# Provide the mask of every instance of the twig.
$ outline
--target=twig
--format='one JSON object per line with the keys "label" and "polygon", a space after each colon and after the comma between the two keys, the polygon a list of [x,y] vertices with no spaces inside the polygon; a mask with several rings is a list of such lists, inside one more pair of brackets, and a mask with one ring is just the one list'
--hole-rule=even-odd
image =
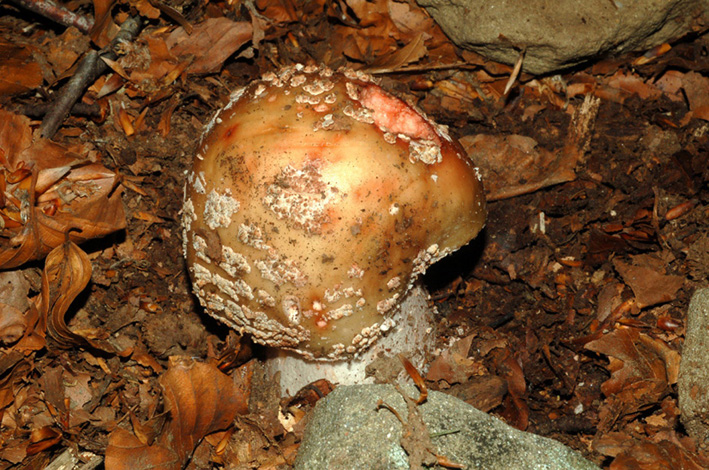
{"label": "twig", "polygon": [[9,0],[13,3],[20,7],[36,13],[57,23],[67,27],[74,26],[84,34],[88,34],[94,23],[93,19],[82,15],[77,14],[60,5],[56,4],[50,0]]}
{"label": "twig", "polygon": [[512,87],[516,81],[521,71],[526,50],[527,49],[522,49],[515,64],[512,72],[507,82],[504,90],[503,95],[507,95]]}
{"label": "twig", "polygon": [[[70,114],[95,118],[99,118],[102,116],[101,107],[97,104],[91,104],[79,102],[74,104],[70,110]],[[34,105],[28,105],[23,108],[22,109],[21,113],[28,117],[36,119],[44,117],[49,112],[53,105],[50,103],[41,103]]]}
{"label": "twig", "polygon": [[72,107],[76,103],[87,88],[92,83],[108,69],[108,65],[100,58],[104,57],[115,61],[118,57],[118,52],[123,43],[132,41],[138,34],[142,26],[142,21],[140,17],[131,17],[121,25],[121,29],[104,51],[90,51],[82,60],[75,73],[62,89],[57,92],[58,97],[45,117],[40,127],[41,136],[50,139],[54,136],[68,115]]}

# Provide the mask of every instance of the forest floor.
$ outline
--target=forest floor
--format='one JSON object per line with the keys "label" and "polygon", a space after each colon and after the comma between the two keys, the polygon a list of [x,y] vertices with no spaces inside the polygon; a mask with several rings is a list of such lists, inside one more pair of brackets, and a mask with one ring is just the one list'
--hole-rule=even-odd
{"label": "forest floor", "polygon": [[[709,453],[700,451],[681,425],[676,383],[691,293],[709,283],[709,35],[691,37],[654,52],[609,58],[547,78],[520,75],[508,94],[503,92],[514,69],[455,47],[415,2],[376,0],[364,6],[358,1],[208,2],[179,0],[169,6],[143,1],[93,2],[97,20],[91,34],[61,25],[9,3],[0,3],[0,150],[3,181],[32,180],[31,161],[46,169],[66,166],[67,151],[96,164],[89,176],[109,189],[87,203],[58,199],[41,210],[50,218],[65,205],[79,204],[86,241],[75,247],[41,223],[20,255],[41,253],[21,266],[29,307],[11,324],[0,321],[0,468],[42,469],[50,465],[68,449],[76,452],[85,467],[130,468],[289,468],[293,462],[308,414],[319,396],[311,390],[280,400],[274,379],[262,375],[260,348],[207,316],[193,298],[183,257],[180,218],[184,182],[202,127],[235,89],[279,66],[296,63],[323,63],[375,72],[384,86],[451,129],[481,168],[490,200],[487,228],[473,243],[429,269],[424,280],[438,309],[438,352],[425,376],[427,388],[447,392],[521,429],[562,441],[605,469],[709,469]],[[86,52],[104,45],[130,16],[146,18],[146,23],[81,97],[84,108],[66,118],[50,143],[39,140],[39,124]],[[29,222],[14,215],[3,199],[2,267],[11,267],[9,233]],[[142,467],[125,467],[120,460],[133,452],[146,456]],[[91,5],[71,1],[67,6],[92,18]],[[45,260],[42,244],[59,247]],[[287,430],[278,412],[293,415]],[[204,403],[214,404],[215,414],[204,416]],[[224,392],[238,399],[223,404]]]}

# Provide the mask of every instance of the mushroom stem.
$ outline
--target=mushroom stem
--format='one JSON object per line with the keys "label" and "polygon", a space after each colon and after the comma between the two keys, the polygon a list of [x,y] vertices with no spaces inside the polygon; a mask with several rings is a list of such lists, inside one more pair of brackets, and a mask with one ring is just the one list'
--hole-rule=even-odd
{"label": "mushroom stem", "polygon": [[406,356],[419,371],[424,372],[427,366],[426,359],[433,351],[435,344],[435,307],[429,305],[429,295],[425,288],[417,283],[411,289],[392,318],[395,322],[395,326],[379,339],[368,349],[356,355],[354,359],[337,361],[327,361],[307,359],[291,351],[271,347],[266,364],[267,370],[271,375],[280,374],[280,388],[282,396],[293,395],[305,386],[320,379],[325,379],[335,384],[346,385],[365,383],[373,383],[382,376],[368,375],[367,368],[377,361],[391,366],[392,374],[386,377],[390,379],[406,380],[407,376],[397,357],[398,353]]}

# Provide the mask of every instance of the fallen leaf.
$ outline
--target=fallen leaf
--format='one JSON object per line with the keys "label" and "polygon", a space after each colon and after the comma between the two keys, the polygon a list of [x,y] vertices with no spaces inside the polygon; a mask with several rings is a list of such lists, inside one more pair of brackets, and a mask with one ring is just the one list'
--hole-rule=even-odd
{"label": "fallen leaf", "polygon": [[610,100],[622,103],[627,98],[633,95],[637,96],[644,100],[653,100],[657,99],[662,95],[662,91],[642,78],[637,75],[628,73],[624,71],[618,71],[612,76],[606,79],[602,80],[603,85],[595,90],[595,94],[601,98]]}
{"label": "fallen leaf", "polygon": [[113,348],[107,344],[102,344],[81,334],[72,331],[65,323],[65,316],[74,300],[84,289],[91,278],[92,267],[87,254],[73,242],[68,241],[52,250],[46,258],[44,270],[42,276],[42,291],[36,303],[42,322],[46,327],[48,336],[53,339],[57,346],[68,349],[77,346],[87,347],[112,352]]}
{"label": "fallen leaf", "polygon": [[478,134],[461,137],[460,141],[466,151],[481,171],[488,200],[498,200],[533,192],[544,187],[574,180],[576,176],[574,170],[578,160],[578,156],[562,149],[552,152],[538,146],[537,142],[530,137],[519,135],[498,136],[494,135]]}
{"label": "fallen leaf", "polygon": [[424,42],[424,33],[419,33],[405,46],[387,55],[379,57],[367,67],[364,69],[368,72],[373,74],[380,73],[389,73],[394,72],[406,66],[414,63],[425,57],[428,52]]}
{"label": "fallen leaf", "polygon": [[630,449],[620,452],[610,466],[609,470],[657,470],[666,469],[689,470],[699,470],[706,469],[707,461],[701,461],[699,456],[694,455],[675,443],[667,440],[664,440],[657,443],[645,441],[643,442],[634,442]]}
{"label": "fallen leaf", "polygon": [[41,68],[38,62],[33,55],[33,51],[31,47],[7,42],[0,38],[0,56],[2,59],[0,62],[0,96],[22,93],[38,88],[43,83],[43,77]]}
{"label": "fallen leaf", "polygon": [[167,373],[160,378],[160,383],[163,388],[166,405],[171,414],[174,424],[173,447],[185,460],[199,441],[206,435],[216,431],[225,429],[230,426],[237,414],[244,414],[249,410],[245,395],[238,395],[232,379],[218,370],[215,366],[184,358],[174,358]]}
{"label": "fallen leaf", "polygon": [[24,315],[23,312],[11,305],[1,302],[0,303],[0,343],[6,345],[10,345],[16,342],[24,335],[27,328],[27,320]]}
{"label": "fallen leaf", "polygon": [[444,380],[449,384],[462,383],[466,381],[476,372],[475,368],[476,362],[468,357],[468,352],[476,335],[472,334],[455,342],[451,347],[441,353],[433,362],[430,366],[426,378],[430,381],[435,381]]}
{"label": "fallen leaf", "polygon": [[133,434],[125,429],[118,428],[110,434],[105,457],[105,470],[179,470],[183,467],[182,462],[175,452],[160,445],[146,445]]}
{"label": "fallen leaf", "polygon": [[47,44],[47,61],[51,64],[54,75],[58,77],[63,77],[65,73],[70,74],[69,70],[77,61],[90,47],[90,39],[75,27],[69,27],[56,40]]}
{"label": "fallen leaf", "polygon": [[676,293],[684,284],[684,277],[676,275],[666,275],[664,272],[666,264],[658,257],[648,254],[643,254],[632,257],[632,264],[617,258],[613,260],[613,265],[623,279],[631,288],[635,296],[638,307],[643,308],[672,301],[676,298]]}
{"label": "fallen leaf", "polygon": [[600,426],[609,425],[621,416],[637,412],[649,405],[659,402],[662,397],[668,393],[671,385],[677,382],[680,359],[679,353],[670,348],[664,342],[630,328],[616,330],[586,344],[585,348],[611,357],[608,367],[612,376],[600,386],[602,393],[609,398],[602,407],[601,418],[604,423]]}
{"label": "fallen leaf", "polygon": [[31,366],[22,353],[16,351],[12,351],[8,353],[0,355],[0,413],[15,400],[16,394],[15,388],[18,383],[26,378],[26,375],[31,371]]}
{"label": "fallen leaf", "polygon": [[27,299],[30,287],[28,282],[21,271],[4,271],[0,273],[0,343],[8,344],[12,344],[19,340],[25,333],[28,326],[28,319],[24,313],[29,309],[30,305]]}
{"label": "fallen leaf", "polygon": [[16,267],[30,260],[40,259],[68,238],[77,243],[103,236],[125,227],[126,223],[121,198],[121,189],[116,174],[101,165],[79,156],[89,152],[82,146],[66,147],[46,139],[33,137],[28,118],[0,110],[0,269],[6,269]]}
{"label": "fallen leaf", "polygon": [[506,380],[508,393],[503,402],[503,409],[499,412],[505,419],[507,423],[516,428],[524,431],[527,427],[529,423],[529,408],[524,397],[526,393],[526,381],[523,370],[510,349],[505,348],[494,354],[495,362],[498,369],[498,375]]}
{"label": "fallen leaf", "polygon": [[709,90],[709,78],[695,72],[687,72],[682,79],[682,87],[689,101],[689,105],[694,117],[709,121],[709,95],[706,90]]}
{"label": "fallen leaf", "polygon": [[114,22],[111,13],[112,7],[116,0],[93,0],[94,16],[94,25],[90,32],[91,39],[100,47],[104,47],[108,45],[112,37],[118,32],[119,28]]}
{"label": "fallen leaf", "polygon": [[248,398],[235,386],[234,381],[211,364],[197,362],[189,358],[171,358],[168,370],[160,378],[166,409],[170,415],[170,420],[166,429],[158,438],[156,444],[147,445],[127,431],[119,428],[111,433],[106,451],[106,470],[181,469],[188,460],[198,443],[208,434],[229,428],[238,414],[245,414],[248,410]]}
{"label": "fallen leaf", "polygon": [[219,18],[210,18],[203,22],[194,26],[193,31],[190,35],[181,27],[172,32],[166,42],[171,53],[184,61],[192,60],[186,71],[187,73],[200,74],[213,73],[219,71],[224,61],[252,38],[253,29],[250,22],[236,22],[224,17]]}
{"label": "fallen leaf", "polygon": [[437,27],[431,16],[422,8],[415,4],[411,4],[406,2],[389,1],[387,5],[391,19],[395,26],[405,34],[430,32]]}

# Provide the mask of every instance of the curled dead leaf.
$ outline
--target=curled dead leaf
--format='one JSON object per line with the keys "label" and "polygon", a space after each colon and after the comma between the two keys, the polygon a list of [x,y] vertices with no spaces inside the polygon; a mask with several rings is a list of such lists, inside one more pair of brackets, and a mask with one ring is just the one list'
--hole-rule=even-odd
{"label": "curled dead leaf", "polygon": [[371,74],[385,73],[391,73],[415,63],[427,55],[428,51],[425,45],[424,33],[422,32],[417,35],[405,46],[389,54],[379,57],[369,66],[364,69]]}
{"label": "curled dead leaf", "polygon": [[404,368],[418,389],[420,393],[419,397],[415,401],[416,404],[419,405],[423,403],[427,400],[428,394],[428,390],[424,380],[420,374],[418,370],[403,354],[399,354],[398,356],[404,367]]}
{"label": "curled dead leaf", "polygon": [[46,326],[49,337],[53,339],[60,348],[71,348],[77,346],[89,347],[104,350],[112,350],[111,348],[72,331],[65,323],[65,316],[75,298],[82,292],[87,285],[91,277],[92,268],[87,254],[73,242],[67,241],[52,250],[46,258],[45,266],[42,276],[42,291],[37,305],[42,323]]}
{"label": "curled dead leaf", "polygon": [[461,137],[460,141],[468,154],[479,167],[486,185],[487,200],[504,199],[535,191],[544,187],[574,180],[576,176],[574,170],[579,156],[560,150],[553,152],[539,146],[535,140],[527,136],[517,135],[502,136],[480,134]]}
{"label": "curled dead leaf", "polygon": [[167,39],[167,44],[170,52],[182,61],[187,61],[190,57],[194,59],[186,69],[187,73],[200,74],[218,72],[225,60],[252,39],[253,28],[250,22],[235,22],[225,17],[208,19],[201,23],[194,26],[191,35],[182,27],[176,29]]}
{"label": "curled dead leaf", "polygon": [[27,326],[26,319],[21,311],[11,305],[0,302],[0,342],[6,345],[13,344],[19,340],[25,333]]}
{"label": "curled dead leaf", "polygon": [[234,381],[211,364],[197,362],[190,358],[171,358],[169,370],[159,378],[163,391],[166,408],[170,415],[170,420],[163,433],[158,436],[155,445],[146,445],[134,435],[123,429],[118,429],[111,433],[106,451],[106,470],[182,469],[197,445],[207,435],[230,427],[237,415],[248,412],[247,398],[235,385]]}
{"label": "curled dead leaf", "polygon": [[16,394],[16,386],[24,380],[32,368],[30,362],[21,352],[13,350],[5,354],[0,355],[0,410],[3,410],[15,400]]}
{"label": "curled dead leaf", "polygon": [[586,344],[586,349],[609,356],[610,361],[608,367],[612,377],[601,385],[601,390],[608,399],[602,405],[599,415],[601,419],[599,429],[608,430],[618,418],[637,412],[656,403],[670,391],[670,385],[676,383],[679,371],[680,355],[661,340],[651,337],[632,328],[625,328],[616,330]]}
{"label": "curled dead leaf", "polygon": [[101,237],[125,227],[126,223],[121,198],[121,188],[117,175],[101,165],[78,156],[89,152],[83,147],[66,147],[45,139],[33,137],[28,118],[0,110],[0,270],[16,267],[30,260],[40,259],[65,240],[67,232],[71,240],[78,243],[94,238]]}
{"label": "curled dead leaf", "polygon": [[8,344],[12,344],[18,341],[24,334],[28,325],[28,321],[24,314],[29,308],[29,303],[27,299],[29,291],[29,283],[20,271],[5,271],[0,273],[0,343]]}
{"label": "curled dead leaf", "polygon": [[123,428],[118,428],[110,434],[105,460],[105,470],[178,470],[182,468],[180,459],[172,450],[158,445],[146,445],[133,434]]}
{"label": "curled dead leaf", "polygon": [[189,358],[171,358],[171,363],[167,373],[160,377],[160,383],[163,389],[165,402],[172,418],[174,437],[173,444],[175,451],[185,459],[189,456],[198,442],[206,435],[229,427],[237,415],[248,412],[247,397],[238,393],[231,378],[218,370],[214,365],[197,362]]}

